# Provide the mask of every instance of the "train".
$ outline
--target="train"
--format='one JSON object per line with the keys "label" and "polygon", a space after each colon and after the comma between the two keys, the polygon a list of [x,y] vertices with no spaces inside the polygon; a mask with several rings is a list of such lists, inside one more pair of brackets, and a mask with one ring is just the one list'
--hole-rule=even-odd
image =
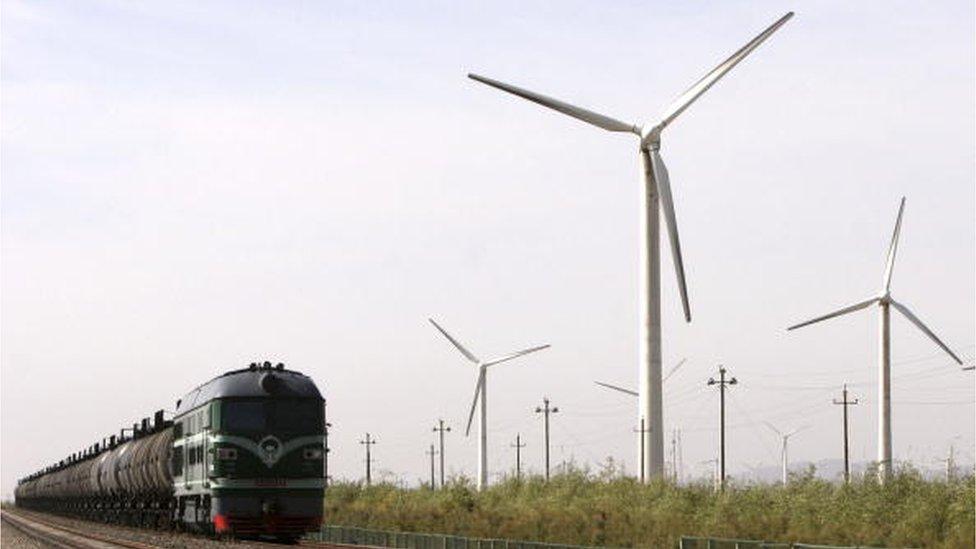
{"label": "train", "polygon": [[170,420],[162,410],[70,456],[18,481],[15,491],[15,505],[27,509],[144,527],[183,530],[230,537],[269,537],[289,541],[321,528],[325,498],[327,438],[324,398],[310,376],[265,361],[219,375],[178,399]]}

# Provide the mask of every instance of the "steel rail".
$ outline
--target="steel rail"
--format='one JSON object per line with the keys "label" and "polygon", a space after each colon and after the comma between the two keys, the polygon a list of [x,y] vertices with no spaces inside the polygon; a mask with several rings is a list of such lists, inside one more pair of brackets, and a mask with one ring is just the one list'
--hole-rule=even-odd
{"label": "steel rail", "polygon": [[57,547],[79,549],[123,547],[131,549],[160,549],[158,545],[110,537],[83,531],[78,529],[44,519],[38,518],[36,513],[20,511],[15,512],[5,509],[0,515],[6,523],[27,535],[41,540]]}

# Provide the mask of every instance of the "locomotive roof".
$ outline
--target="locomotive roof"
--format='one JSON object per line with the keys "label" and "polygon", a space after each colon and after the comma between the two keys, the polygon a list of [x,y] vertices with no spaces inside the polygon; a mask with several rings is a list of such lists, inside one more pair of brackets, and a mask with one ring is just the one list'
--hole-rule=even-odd
{"label": "locomotive roof", "polygon": [[322,396],[312,379],[300,372],[285,369],[281,363],[274,367],[267,362],[262,365],[254,364],[247,368],[231,371],[216,377],[192,390],[177,402],[175,413],[179,415],[213,399],[219,398],[272,397],[295,398],[316,398],[321,400]]}

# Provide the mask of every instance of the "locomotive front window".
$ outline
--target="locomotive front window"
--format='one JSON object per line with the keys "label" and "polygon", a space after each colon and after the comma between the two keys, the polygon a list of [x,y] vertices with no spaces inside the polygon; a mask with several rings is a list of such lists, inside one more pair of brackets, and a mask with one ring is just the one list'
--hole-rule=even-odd
{"label": "locomotive front window", "polygon": [[300,400],[282,400],[273,402],[274,406],[273,418],[276,430],[300,433],[311,433],[321,429],[321,422],[322,406],[318,401]]}
{"label": "locomotive front window", "polygon": [[228,401],[223,404],[222,416],[223,426],[224,430],[230,431],[255,432],[266,430],[266,423],[267,415],[265,409],[265,401]]}
{"label": "locomotive front window", "polygon": [[222,429],[228,432],[263,432],[267,431],[308,434],[320,432],[322,428],[322,406],[319,400],[291,399],[278,400],[265,399],[263,400],[232,400],[224,401],[220,412]]}

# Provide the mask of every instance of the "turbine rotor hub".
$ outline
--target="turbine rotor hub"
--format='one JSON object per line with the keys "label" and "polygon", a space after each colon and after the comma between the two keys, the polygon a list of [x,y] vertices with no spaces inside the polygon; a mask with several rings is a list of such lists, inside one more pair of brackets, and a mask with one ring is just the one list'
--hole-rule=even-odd
{"label": "turbine rotor hub", "polygon": [[641,141],[641,147],[650,150],[659,150],[660,146],[660,139],[662,127],[654,126],[647,130],[641,129],[640,133]]}

